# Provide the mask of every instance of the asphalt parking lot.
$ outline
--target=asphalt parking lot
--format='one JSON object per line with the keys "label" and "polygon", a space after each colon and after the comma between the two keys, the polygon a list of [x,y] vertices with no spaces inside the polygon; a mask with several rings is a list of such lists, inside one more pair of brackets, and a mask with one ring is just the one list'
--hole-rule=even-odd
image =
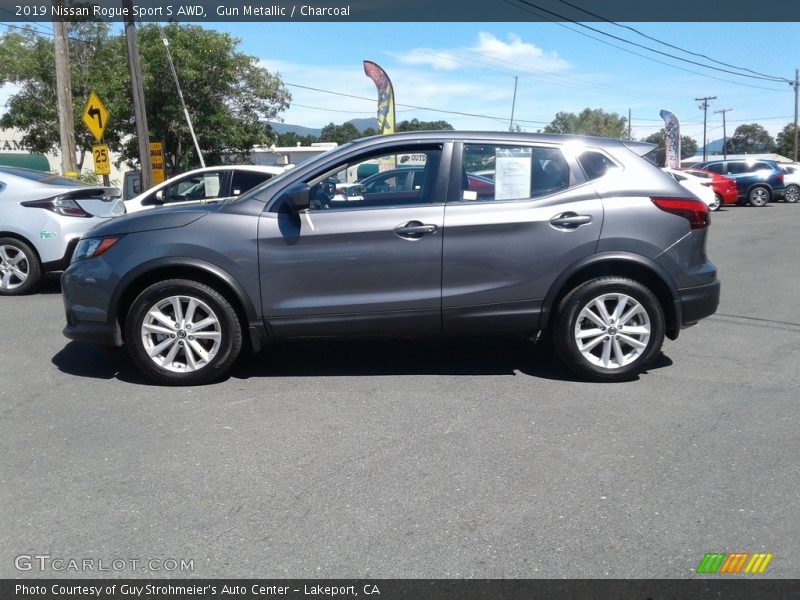
{"label": "asphalt parking lot", "polygon": [[[766,577],[800,577],[799,407],[800,321],[795,303],[800,295],[800,205],[772,204],[764,208],[732,207],[714,214],[708,249],[724,284],[718,314],[666,343],[655,367],[632,383],[602,385],[576,381],[544,347],[520,341],[474,339],[440,342],[281,343],[240,362],[228,380],[200,388],[163,388],[146,383],[129,364],[126,354],[73,342],[61,336],[64,318],[57,278],[34,296],[0,299],[0,453],[0,498],[4,517],[0,535],[0,577],[112,576],[454,578],[623,577],[691,577],[706,552],[773,552]],[[15,568],[15,556],[35,554],[67,559],[193,560],[192,571],[71,572]]]}

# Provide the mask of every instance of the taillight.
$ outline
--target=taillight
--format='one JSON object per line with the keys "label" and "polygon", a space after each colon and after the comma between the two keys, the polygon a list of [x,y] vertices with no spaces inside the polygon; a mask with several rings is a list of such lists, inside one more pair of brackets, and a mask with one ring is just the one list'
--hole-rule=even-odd
{"label": "taillight", "polygon": [[22,206],[36,208],[46,209],[61,215],[66,216],[87,218],[92,216],[84,211],[78,203],[71,199],[58,196],[50,199],[31,201],[21,203]]}
{"label": "taillight", "polygon": [[664,211],[688,219],[691,229],[701,229],[705,228],[709,225],[710,221],[708,206],[700,200],[681,198],[659,197],[651,197],[651,201],[660,209]]}

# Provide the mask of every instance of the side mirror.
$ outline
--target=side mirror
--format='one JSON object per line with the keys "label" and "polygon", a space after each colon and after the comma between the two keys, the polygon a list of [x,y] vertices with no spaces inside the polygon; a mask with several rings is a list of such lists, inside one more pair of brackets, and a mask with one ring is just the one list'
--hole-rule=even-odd
{"label": "side mirror", "polygon": [[298,183],[290,188],[285,195],[287,205],[293,210],[298,212],[309,208],[310,204],[310,189],[308,185],[304,183]]}
{"label": "side mirror", "polygon": [[165,200],[164,199],[164,192],[163,190],[159,190],[155,195],[155,204],[163,204]]}

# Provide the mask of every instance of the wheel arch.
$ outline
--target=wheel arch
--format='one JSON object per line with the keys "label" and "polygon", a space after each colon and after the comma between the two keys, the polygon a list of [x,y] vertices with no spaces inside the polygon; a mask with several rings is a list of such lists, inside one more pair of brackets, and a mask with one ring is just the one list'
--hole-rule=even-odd
{"label": "wheel arch", "polygon": [[242,324],[243,332],[255,352],[266,342],[266,331],[251,301],[242,287],[233,276],[216,266],[199,260],[183,258],[179,259],[167,258],[146,263],[124,277],[117,287],[111,303],[113,312],[123,332],[125,328],[125,322],[129,310],[134,301],[142,291],[154,283],[169,279],[190,279],[207,285],[223,295],[233,308]]}
{"label": "wheel arch", "polygon": [[665,314],[667,338],[677,339],[682,317],[676,288],[669,277],[660,266],[645,257],[633,254],[621,252],[617,253],[605,253],[594,255],[574,264],[568,269],[554,282],[544,300],[539,329],[546,330],[551,324],[551,318],[555,313],[561,300],[572,290],[589,280],[605,276],[624,276],[639,282],[649,288],[657,298]]}
{"label": "wheel arch", "polygon": [[16,232],[5,230],[0,230],[0,238],[4,238],[3,237],[16,239],[24,243],[30,247],[36,254],[37,259],[41,265],[42,263],[41,256],[38,249],[33,241],[25,236]]}

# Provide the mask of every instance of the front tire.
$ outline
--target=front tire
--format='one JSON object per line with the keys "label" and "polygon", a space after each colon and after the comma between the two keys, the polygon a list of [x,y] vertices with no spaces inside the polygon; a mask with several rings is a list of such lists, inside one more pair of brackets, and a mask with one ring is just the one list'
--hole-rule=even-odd
{"label": "front tire", "polygon": [[171,385],[200,385],[219,379],[227,372],[241,351],[242,343],[242,330],[237,314],[226,298],[213,288],[193,280],[173,279],[154,284],[144,290],[135,300],[128,311],[125,340],[131,358],[144,374],[160,383]]}
{"label": "front tire", "polygon": [[42,271],[38,256],[34,250],[27,244],[15,238],[0,238],[0,295],[21,295],[31,292],[42,278]]}
{"label": "front tire", "polygon": [[721,196],[720,195],[715,193],[714,201],[708,207],[710,211],[717,211],[720,209],[723,204],[723,200]]}
{"label": "front tire", "polygon": [[560,303],[554,330],[554,339],[556,351],[567,366],[577,374],[589,380],[604,382],[630,381],[647,369],[660,351],[665,336],[665,321],[662,308],[657,298],[648,288],[636,281],[623,277],[602,277],[585,282],[570,292]]}
{"label": "front tire", "polygon": [[788,203],[796,203],[800,198],[800,186],[794,184],[790,184],[790,185],[786,187],[784,194],[784,201]]}
{"label": "front tire", "polygon": [[763,207],[770,201],[771,197],[770,190],[762,186],[756,186],[749,191],[748,198],[750,204],[755,207]]}

